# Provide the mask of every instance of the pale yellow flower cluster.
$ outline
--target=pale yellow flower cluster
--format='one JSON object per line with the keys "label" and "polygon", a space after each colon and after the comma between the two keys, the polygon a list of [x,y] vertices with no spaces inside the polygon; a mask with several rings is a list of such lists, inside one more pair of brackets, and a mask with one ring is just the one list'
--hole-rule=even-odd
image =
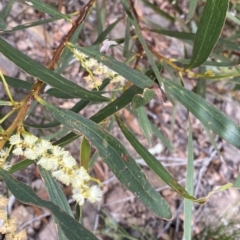
{"label": "pale yellow flower cluster", "polygon": [[97,88],[102,85],[102,80],[106,79],[110,79],[112,83],[120,82],[125,79],[120,75],[106,66],[96,60],[96,59],[88,57],[88,56],[76,49],[72,49],[73,52],[76,58],[80,61],[82,65],[86,70],[89,74],[88,76],[84,77],[84,78],[88,84],[89,82],[89,88]]}
{"label": "pale yellow flower cluster", "polygon": [[90,180],[94,180],[88,173],[84,167],[79,168],[76,161],[69,152],[58,146],[52,145],[49,141],[40,139],[37,137],[30,134],[23,134],[23,138],[19,134],[15,134],[9,138],[10,144],[15,146],[13,153],[16,155],[21,155],[27,158],[32,160],[36,160],[37,164],[42,166],[45,170],[51,171],[52,175],[58,180],[68,186],[72,187],[73,198],[79,205],[83,205],[85,198],[92,203],[101,200],[102,192],[100,188],[96,185],[90,186]]}
{"label": "pale yellow flower cluster", "polygon": [[6,207],[8,204],[8,199],[0,195],[0,232],[1,234],[5,234],[5,239],[8,240],[26,240],[27,238],[26,232],[27,231],[23,230],[17,233],[16,230],[17,229],[16,222],[14,219],[8,218],[7,214]]}

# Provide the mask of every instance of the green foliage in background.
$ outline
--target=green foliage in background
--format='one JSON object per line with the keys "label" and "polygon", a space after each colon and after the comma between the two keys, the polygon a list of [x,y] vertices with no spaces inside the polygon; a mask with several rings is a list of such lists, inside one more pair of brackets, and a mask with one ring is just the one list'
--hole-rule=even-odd
{"label": "green foliage in background", "polygon": [[[57,6],[34,0],[28,1],[8,1],[0,14],[0,52],[18,67],[34,79],[34,83],[1,74],[1,79],[10,101],[1,101],[1,105],[11,106],[9,113],[0,120],[2,124],[11,114],[15,113],[14,118],[7,127],[1,127],[0,149],[8,148],[1,161],[0,175],[9,190],[19,201],[48,209],[52,214],[58,229],[58,239],[98,239],[95,235],[84,227],[81,220],[81,206],[75,217],[66,198],[54,177],[41,165],[39,169],[49,195],[49,201],[42,200],[26,185],[14,179],[11,175],[40,160],[29,157],[24,159],[7,169],[3,167],[7,158],[11,156],[14,148],[10,146],[9,140],[13,134],[25,134],[30,129],[56,129],[61,125],[61,130],[52,136],[38,136],[39,138],[50,139],[55,146],[64,147],[81,137],[80,166],[90,172],[96,160],[91,154],[92,149],[108,166],[122,184],[128,189],[148,208],[162,219],[171,220],[173,215],[169,205],[159,192],[154,189],[139,166],[123,144],[111,132],[111,123],[116,121],[120,130],[134,149],[161,180],[184,199],[184,213],[187,218],[184,224],[184,240],[190,240],[192,235],[192,210],[193,202],[201,204],[207,202],[212,194],[227,189],[233,185],[229,182],[199,199],[194,197],[194,181],[192,127],[189,119],[187,180],[186,187],[182,186],[148,150],[139,141],[119,113],[121,109],[126,108],[135,112],[143,132],[149,143],[154,134],[170,151],[174,151],[171,141],[164,136],[161,131],[149,121],[144,106],[155,97],[163,103],[168,99],[173,105],[182,104],[192,115],[198,119],[209,132],[216,134],[233,146],[240,150],[240,126],[219,110],[205,98],[208,85],[224,80],[232,92],[238,90],[239,64],[239,48],[237,31],[229,30],[228,37],[224,33],[232,23],[239,30],[240,4],[226,0],[189,1],[189,13],[182,19],[158,8],[149,1],[141,0],[145,5],[172,24],[178,24],[183,31],[171,31],[158,24],[139,18],[133,1],[127,0],[115,1],[122,6],[122,16],[110,25],[105,26],[108,1],[91,0],[78,12],[64,15],[58,11]],[[38,63],[7,42],[5,37],[16,31],[20,32],[31,27],[50,23],[62,18],[72,24],[72,28],[53,53],[53,58],[46,67]],[[174,59],[163,56],[152,48],[144,38],[143,30],[178,39],[183,42],[186,48],[190,46],[191,52],[187,53],[184,59]],[[46,14],[49,18],[10,28],[7,19],[15,2],[23,4]],[[92,88],[83,87],[61,75],[68,65],[72,63],[73,58],[81,63],[81,69],[92,84]],[[96,27],[97,37],[89,46],[80,46],[79,35],[84,29],[89,16],[93,14],[98,23]],[[36,105],[40,105],[54,120],[41,124],[25,122],[29,116],[35,114]],[[52,96],[62,99],[77,99],[77,103],[70,109],[64,109],[54,105],[50,100]],[[125,36],[121,39],[106,40],[120,21],[125,22]],[[10,93],[9,87],[25,89],[28,93],[21,101],[15,102]],[[101,105],[97,112],[89,119],[79,113],[83,110],[88,111],[89,105]],[[121,49],[123,61],[119,61],[109,53],[108,47]],[[169,0],[173,10],[179,14],[183,11],[178,5]],[[142,55],[147,58],[147,66],[139,68]],[[189,78],[194,82],[192,89],[184,87]],[[118,83],[116,79],[120,80],[125,79],[123,87]],[[110,92],[107,87],[110,83],[114,86]],[[169,72],[169,78],[164,77],[163,72]],[[44,90],[47,85],[52,86],[48,91]],[[233,187],[240,187],[238,180]],[[100,78],[95,74],[101,71]],[[94,180],[100,185],[100,180]],[[238,14],[232,15],[233,10]]]}

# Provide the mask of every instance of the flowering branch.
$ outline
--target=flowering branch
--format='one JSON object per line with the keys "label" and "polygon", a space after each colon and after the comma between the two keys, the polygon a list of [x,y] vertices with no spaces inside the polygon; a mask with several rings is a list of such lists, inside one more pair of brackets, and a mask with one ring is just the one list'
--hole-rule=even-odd
{"label": "flowering branch", "polygon": [[[9,138],[15,130],[17,127],[22,126],[28,110],[31,105],[32,101],[34,100],[33,95],[39,94],[42,89],[43,85],[43,82],[39,79],[31,91],[21,102],[21,106],[17,115],[12,123],[8,128],[7,130],[2,133],[1,132],[0,143],[0,150],[2,149]],[[52,59],[48,65],[48,69],[53,70],[56,65],[61,54],[65,46],[66,42],[70,41],[71,38],[73,34],[78,27],[86,17],[89,10],[95,4],[96,0],[90,0],[85,6],[80,13],[80,14],[76,21],[74,22],[72,27],[66,36],[60,44],[56,49],[52,58]]]}

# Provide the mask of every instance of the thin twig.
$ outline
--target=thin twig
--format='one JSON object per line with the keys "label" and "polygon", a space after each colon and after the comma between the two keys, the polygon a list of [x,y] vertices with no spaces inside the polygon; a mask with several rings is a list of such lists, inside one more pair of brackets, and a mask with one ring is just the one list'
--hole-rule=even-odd
{"label": "thin twig", "polygon": [[[213,159],[217,154],[217,151],[212,149],[214,148],[212,146],[209,151],[210,151],[210,155],[209,158],[208,158],[204,161],[202,166],[199,172],[198,173],[197,182],[195,190],[195,196],[197,197],[198,195],[201,183],[201,180],[207,169]],[[222,143],[219,143],[218,149],[220,149]]]}
{"label": "thin twig", "polygon": [[172,224],[176,217],[178,217],[178,215],[182,212],[183,204],[183,200],[182,202],[177,209],[174,214],[174,218],[166,224],[166,225],[161,232],[157,235],[157,239],[159,239],[162,235],[162,234],[168,230]]}
{"label": "thin twig", "polygon": [[26,222],[19,227],[19,230],[22,230],[23,229],[34,222],[42,219],[42,218],[50,216],[52,214],[49,212],[45,212],[45,213],[34,218],[33,218],[30,220]]}
{"label": "thin twig", "polygon": [[99,215],[100,211],[100,210],[102,206],[102,201],[98,203],[97,212],[94,224],[93,232],[94,230],[94,233],[97,229],[99,224],[100,214]]}

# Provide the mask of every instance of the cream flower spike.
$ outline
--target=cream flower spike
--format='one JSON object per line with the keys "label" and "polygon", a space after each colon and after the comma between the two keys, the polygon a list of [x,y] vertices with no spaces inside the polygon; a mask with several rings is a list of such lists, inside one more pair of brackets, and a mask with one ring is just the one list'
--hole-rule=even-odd
{"label": "cream flower spike", "polygon": [[[76,59],[78,59],[81,63],[81,65],[85,68],[88,73],[88,75],[84,77],[85,81],[88,83],[88,87],[92,89],[93,88],[94,88],[98,89],[102,84],[103,80],[108,78],[111,82],[115,83],[124,80],[124,78],[116,72],[111,69],[103,64],[99,62],[95,59],[81,52],[76,48],[70,48],[70,49],[73,53]],[[106,52],[109,48],[110,46],[117,45],[118,43],[114,41],[106,39],[107,40],[104,40],[100,50],[101,53]]]}
{"label": "cream flower spike", "polygon": [[96,185],[94,185],[90,187],[88,191],[88,195],[87,198],[89,202],[93,203],[101,200],[102,198],[102,192],[100,188]]}
{"label": "cream flower spike", "polygon": [[[12,153],[18,156],[20,155],[24,156],[29,159],[36,161],[36,163],[45,169],[51,172],[52,176],[64,184],[72,188],[73,197],[79,205],[83,205],[86,198],[89,202],[93,203],[101,200],[102,192],[100,188],[96,185],[90,186],[90,181],[94,181],[100,184],[100,182],[89,175],[87,171],[84,167],[78,167],[77,163],[75,159],[69,152],[58,146],[53,146],[49,141],[41,139],[33,135],[26,133],[28,134],[23,134],[23,138],[18,134],[11,136],[10,141],[11,145],[16,146]],[[11,166],[3,161],[2,164],[2,168],[8,170]],[[0,153],[1,156],[5,156],[6,150],[2,150]]]}
{"label": "cream flower spike", "polygon": [[21,135],[16,134],[14,135],[12,135],[9,140],[10,144],[12,145],[16,145],[21,143],[22,141],[21,137],[19,136]]}

